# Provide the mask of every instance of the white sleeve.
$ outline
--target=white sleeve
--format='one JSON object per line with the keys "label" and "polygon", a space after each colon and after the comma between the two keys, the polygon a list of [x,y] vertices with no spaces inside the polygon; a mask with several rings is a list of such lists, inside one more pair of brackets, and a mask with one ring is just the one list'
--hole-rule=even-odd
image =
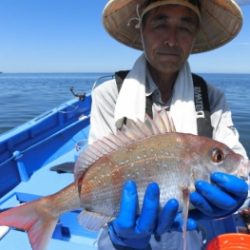
{"label": "white sleeve", "polygon": [[211,119],[213,130],[213,139],[221,142],[225,144],[229,147],[235,152],[240,154],[246,158],[248,158],[245,150],[239,139],[239,134],[233,123],[231,111],[226,101],[225,96],[221,91],[212,86],[208,84],[209,99],[210,103],[211,115]]}
{"label": "white sleeve", "polygon": [[116,84],[115,80],[111,80],[101,84],[101,85],[95,88],[92,93],[91,117],[90,118],[90,129],[88,141],[90,144],[99,139],[109,134],[115,134],[116,130],[114,119],[114,113],[115,105],[118,93]]}

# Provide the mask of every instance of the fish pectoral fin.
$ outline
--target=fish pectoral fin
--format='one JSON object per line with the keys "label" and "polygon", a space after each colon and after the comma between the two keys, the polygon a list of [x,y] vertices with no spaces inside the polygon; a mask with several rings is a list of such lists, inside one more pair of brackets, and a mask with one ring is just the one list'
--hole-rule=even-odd
{"label": "fish pectoral fin", "polygon": [[186,250],[187,248],[187,225],[188,221],[189,207],[190,200],[189,199],[190,192],[190,188],[187,184],[186,186],[183,186],[182,189],[183,207],[183,212],[182,210],[183,218],[182,234],[183,240],[183,250]]}
{"label": "fish pectoral fin", "polygon": [[111,221],[112,217],[103,215],[98,213],[86,211],[87,210],[83,210],[80,214],[78,219],[80,224],[87,229],[91,231],[97,231],[101,229],[106,224],[110,221]]}

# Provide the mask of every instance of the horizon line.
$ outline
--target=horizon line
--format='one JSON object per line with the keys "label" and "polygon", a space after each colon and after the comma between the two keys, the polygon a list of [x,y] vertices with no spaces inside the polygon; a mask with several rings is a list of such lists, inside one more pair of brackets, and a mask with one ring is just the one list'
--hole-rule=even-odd
{"label": "horizon line", "polygon": [[[1,72],[0,70],[0,75],[3,74],[111,74],[117,71],[117,70],[115,71],[75,71],[69,72],[71,71],[63,72],[64,71],[60,72],[51,72],[53,71],[49,72],[41,71],[42,72],[36,71],[32,72],[14,72],[16,71],[10,72]],[[195,71],[191,71],[200,74],[250,74],[250,72],[207,72]]]}

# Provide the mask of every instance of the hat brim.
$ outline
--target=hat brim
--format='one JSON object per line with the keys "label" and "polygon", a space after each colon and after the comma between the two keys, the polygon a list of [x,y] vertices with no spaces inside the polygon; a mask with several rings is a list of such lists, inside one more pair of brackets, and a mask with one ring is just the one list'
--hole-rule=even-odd
{"label": "hat brim", "polygon": [[[197,53],[211,50],[219,47],[231,41],[239,32],[242,26],[243,17],[239,6],[232,0],[201,0],[201,19],[200,30],[195,41],[193,48],[192,53]],[[142,50],[142,46],[140,34],[140,30],[134,26],[137,24],[133,22],[132,18],[137,17],[136,6],[140,5],[144,2],[141,0],[110,0],[104,8],[103,17],[103,24],[109,34],[120,42],[130,47],[137,49]]]}

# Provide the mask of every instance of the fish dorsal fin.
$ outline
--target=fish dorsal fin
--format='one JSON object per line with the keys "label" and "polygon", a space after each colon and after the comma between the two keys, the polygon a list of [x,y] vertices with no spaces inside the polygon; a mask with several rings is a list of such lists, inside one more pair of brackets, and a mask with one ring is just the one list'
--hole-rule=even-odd
{"label": "fish dorsal fin", "polygon": [[164,110],[159,111],[155,110],[154,111],[154,118],[152,119],[149,117],[147,117],[146,122],[149,121],[149,124],[150,122],[153,129],[154,133],[155,134],[163,134],[172,132],[176,132],[176,130],[172,119],[168,111]]}
{"label": "fish dorsal fin", "polygon": [[154,113],[154,117],[153,119],[146,115],[145,122],[141,122],[140,120],[135,121],[129,120],[127,124],[123,126],[123,130],[119,133],[123,133],[126,137],[130,139],[130,141],[128,142],[135,141],[149,137],[153,135],[163,134],[172,132],[176,132],[176,130],[172,119],[169,114],[166,110],[161,110],[163,111],[155,111]]}
{"label": "fish dorsal fin", "polygon": [[96,141],[92,144],[88,146],[86,150],[85,150],[80,154],[76,163],[75,170],[75,177],[77,181],[91,165],[103,156],[111,153],[117,150],[127,146],[137,141],[150,137],[154,135],[163,134],[171,132],[176,132],[174,124],[171,118],[166,110],[158,112],[154,112],[154,118],[152,119],[148,116],[146,116],[145,122],[128,120],[127,124],[123,126],[122,130],[118,130],[116,134],[111,134],[103,138]]}

